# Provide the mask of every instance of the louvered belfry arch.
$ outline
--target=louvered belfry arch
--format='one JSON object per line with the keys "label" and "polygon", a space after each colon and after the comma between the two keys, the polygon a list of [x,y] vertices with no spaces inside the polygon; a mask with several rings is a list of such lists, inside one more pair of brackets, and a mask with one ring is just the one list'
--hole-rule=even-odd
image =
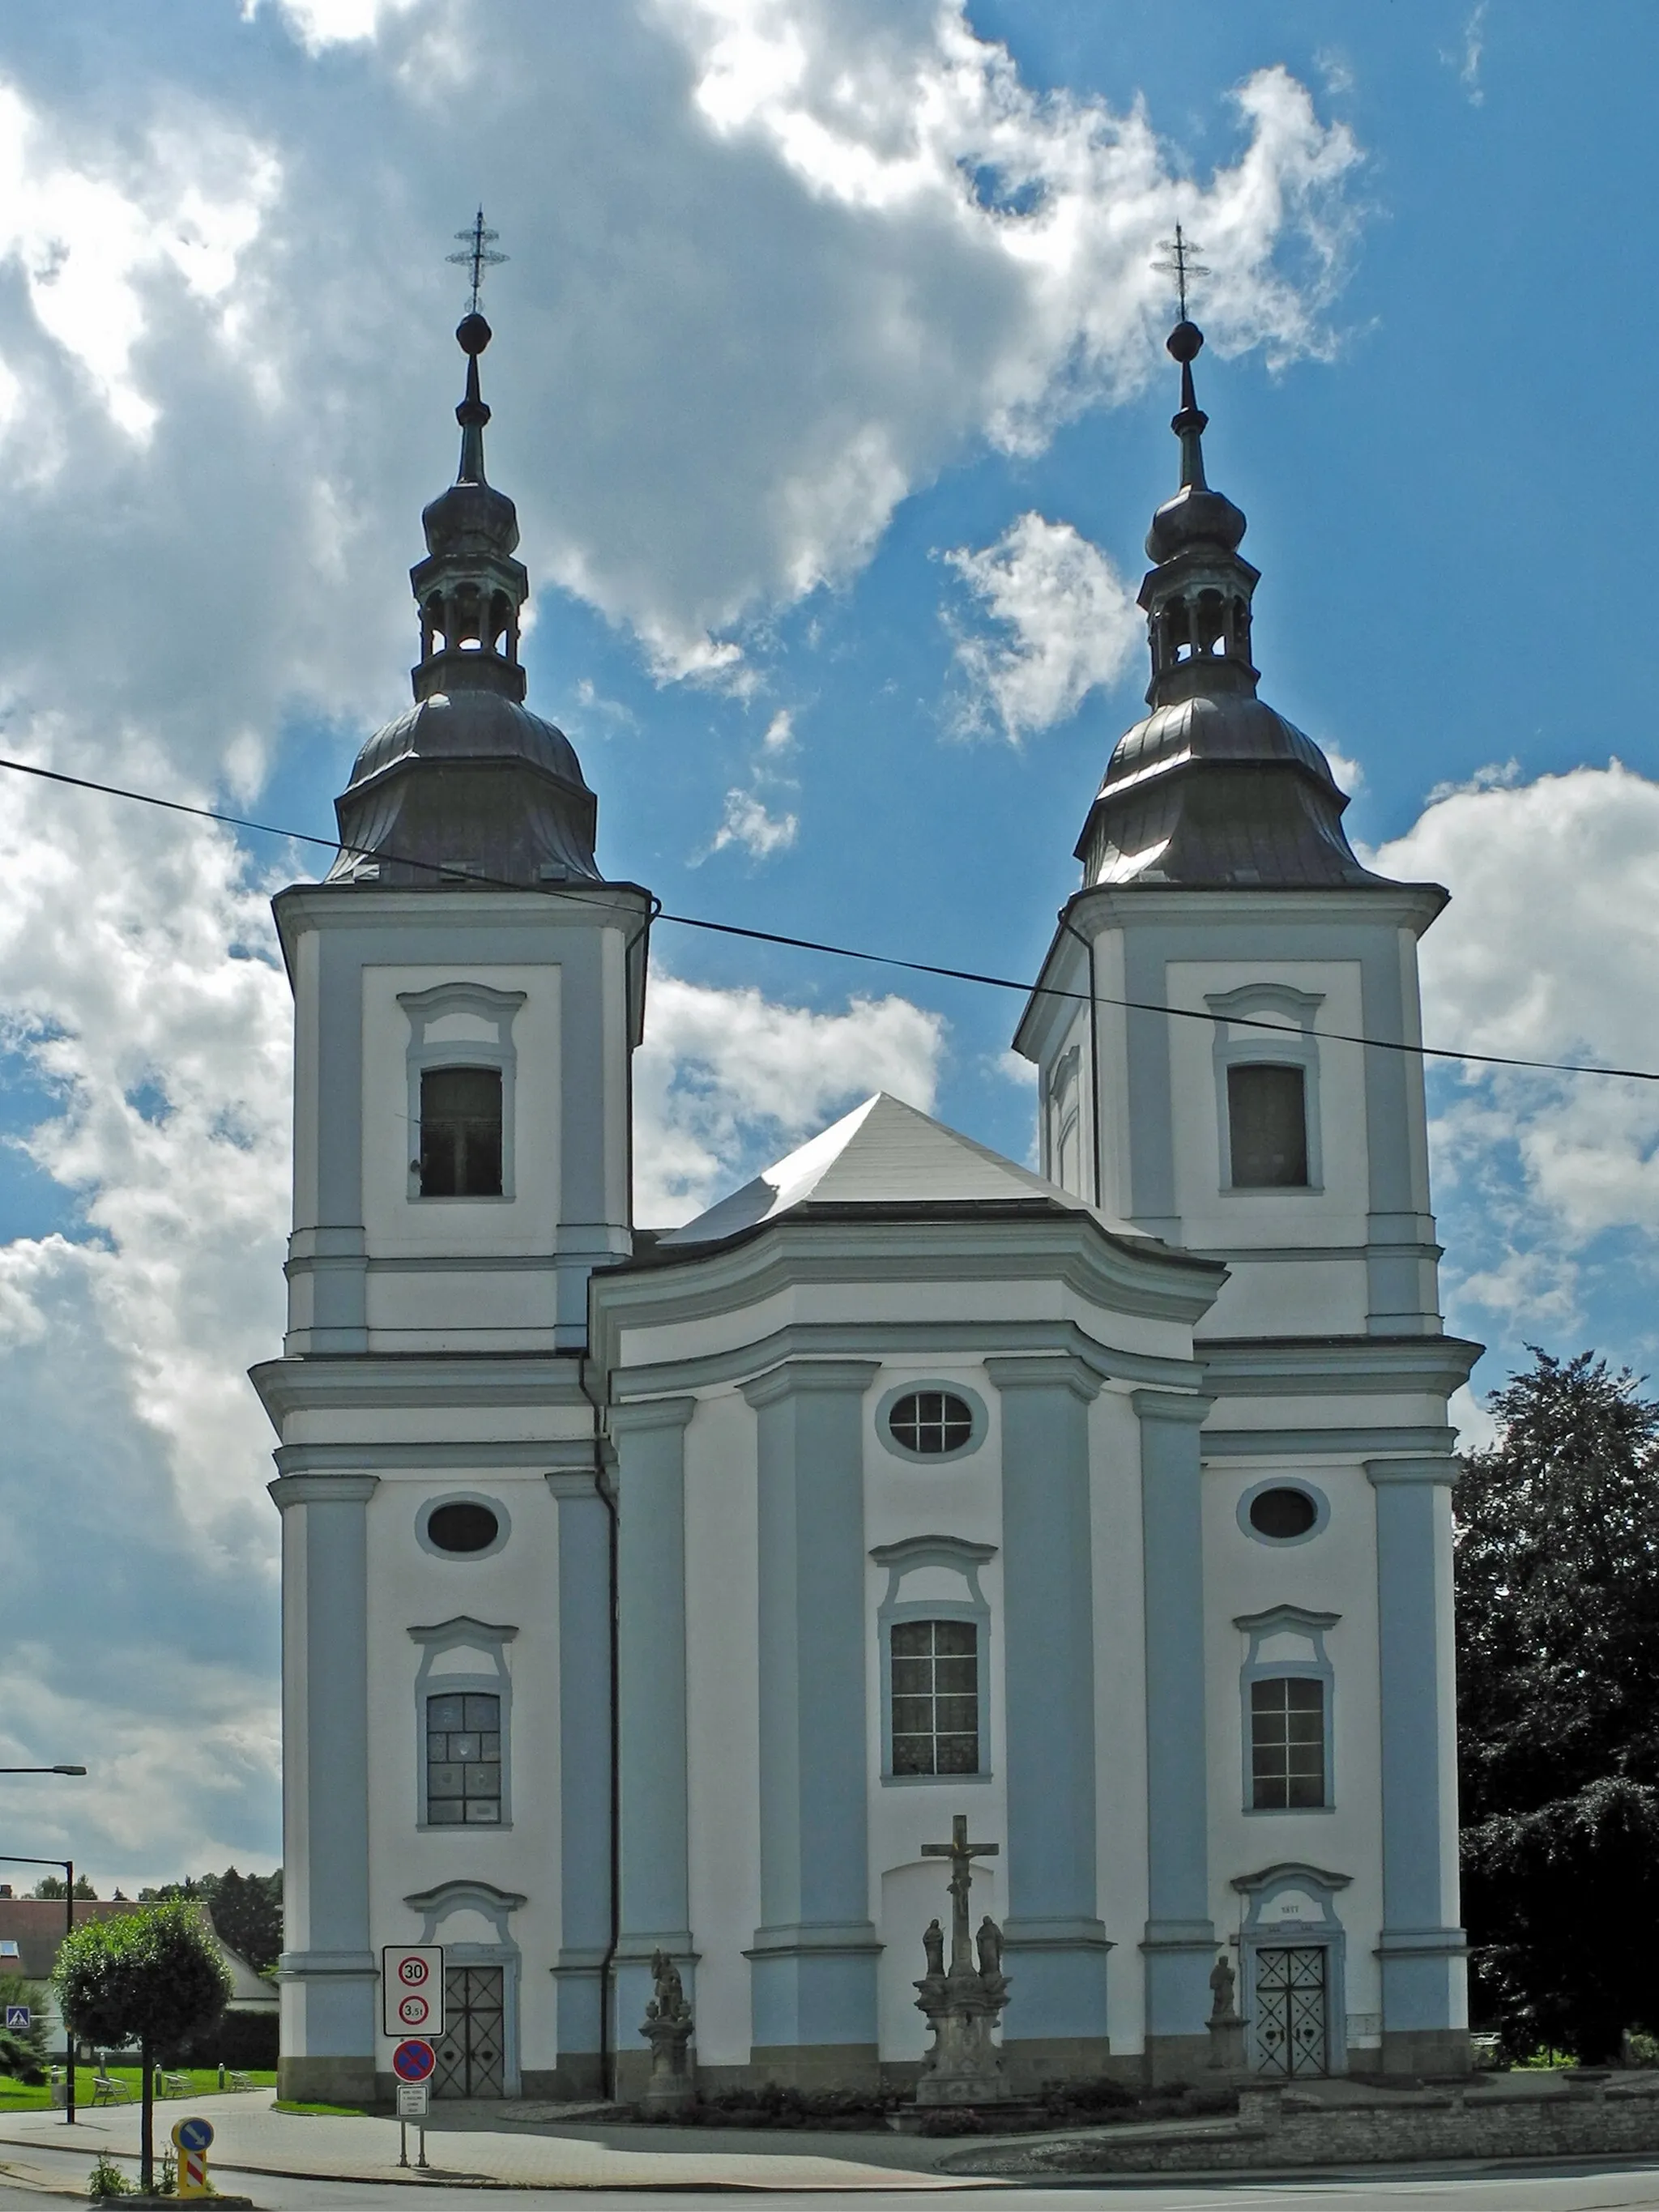
{"label": "louvered belfry arch", "polygon": [[1181,489],[1156,511],[1145,544],[1152,562],[1138,597],[1147,615],[1152,675],[1146,695],[1151,712],[1118,741],[1076,849],[1088,884],[1143,882],[1172,885],[1289,887],[1376,883],[1352,854],[1340,823],[1347,802],[1318,745],[1257,696],[1258,672],[1251,658],[1251,608],[1260,574],[1238,551],[1247,525],[1243,511],[1206,482],[1201,438],[1209,421],[1196,402],[1192,365],[1204,342],[1197,325],[1183,319],[1166,343],[1181,369],[1181,404],[1170,424],[1181,444]]}

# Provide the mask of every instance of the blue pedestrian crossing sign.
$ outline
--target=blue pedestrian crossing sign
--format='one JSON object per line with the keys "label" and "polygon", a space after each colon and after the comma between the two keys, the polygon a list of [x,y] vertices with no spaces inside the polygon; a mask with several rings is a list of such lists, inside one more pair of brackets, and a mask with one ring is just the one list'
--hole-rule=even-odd
{"label": "blue pedestrian crossing sign", "polygon": [[19,2004],[8,2004],[5,2008],[5,2026],[8,2030],[27,2032],[32,2025],[32,2011],[29,2006]]}

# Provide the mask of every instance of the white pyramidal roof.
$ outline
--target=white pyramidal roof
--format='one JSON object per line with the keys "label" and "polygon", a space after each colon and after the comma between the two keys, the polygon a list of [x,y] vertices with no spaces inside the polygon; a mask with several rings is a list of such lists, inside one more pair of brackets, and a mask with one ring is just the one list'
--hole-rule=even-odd
{"label": "white pyramidal roof", "polygon": [[837,1204],[948,1204],[1047,1200],[1075,1212],[1089,1213],[1116,1234],[1144,1239],[1144,1233],[1101,1214],[1086,1202],[883,1091],[866,1100],[836,1123],[693,1220],[659,1237],[660,1245],[693,1244],[724,1238],[771,1220],[808,1200]]}

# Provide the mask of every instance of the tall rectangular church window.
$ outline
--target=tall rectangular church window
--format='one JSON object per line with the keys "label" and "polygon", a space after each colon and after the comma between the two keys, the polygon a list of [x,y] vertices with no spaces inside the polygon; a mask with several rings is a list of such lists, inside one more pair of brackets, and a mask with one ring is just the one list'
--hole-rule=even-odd
{"label": "tall rectangular church window", "polygon": [[427,1820],[429,1825],[499,1825],[501,1813],[501,1698],[497,1694],[466,1693],[436,1694],[427,1698]]}
{"label": "tall rectangular church window", "polygon": [[423,1197],[501,1196],[502,1193],[502,1076],[499,1067],[439,1067],[422,1070],[420,1078],[420,1194]]}
{"label": "tall rectangular church window", "polygon": [[1297,1066],[1243,1061],[1226,1069],[1231,1185],[1235,1188],[1307,1187],[1309,1180],[1304,1070]]}
{"label": "tall rectangular church window", "polygon": [[979,1772],[978,1630],[971,1620],[921,1620],[895,1623],[891,1629],[891,1769],[895,1775],[971,1774]]}
{"label": "tall rectangular church window", "polygon": [[1322,1680],[1304,1677],[1270,1677],[1250,1683],[1252,1807],[1259,1810],[1321,1808],[1325,1804],[1325,1693]]}

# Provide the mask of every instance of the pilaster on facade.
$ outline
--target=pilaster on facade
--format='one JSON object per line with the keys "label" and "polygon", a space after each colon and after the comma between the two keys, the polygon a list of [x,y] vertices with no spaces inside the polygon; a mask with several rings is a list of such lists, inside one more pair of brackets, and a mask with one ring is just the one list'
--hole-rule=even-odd
{"label": "pilaster on facade", "polygon": [[618,1741],[618,1935],[612,1969],[617,2095],[641,2094],[649,2072],[649,2048],[639,2032],[652,1991],[651,1960],[661,1949],[679,1964],[689,1996],[694,1991],[689,1893],[687,1765],[684,1432],[696,1411],[696,1400],[684,1396],[611,1407],[606,1419],[616,1459]]}
{"label": "pilaster on facade", "polygon": [[1467,2025],[1467,1938],[1458,1922],[1457,1818],[1449,1494],[1461,1469],[1450,1455],[1402,1456],[1368,1460],[1364,1470],[1375,1493],[1381,1699],[1382,1928],[1377,1943],[1382,1972],[1383,2065],[1388,2071],[1462,2070],[1470,2063]]}
{"label": "pilaster on facade", "polygon": [[864,1399],[879,1369],[870,1361],[789,1359],[743,1387],[756,1419],[758,1478],[760,1920],[750,1944],[753,2063],[777,2079],[797,2081],[875,2080],[879,2067],[876,1967],[881,1942],[869,1916],[865,1619]]}

